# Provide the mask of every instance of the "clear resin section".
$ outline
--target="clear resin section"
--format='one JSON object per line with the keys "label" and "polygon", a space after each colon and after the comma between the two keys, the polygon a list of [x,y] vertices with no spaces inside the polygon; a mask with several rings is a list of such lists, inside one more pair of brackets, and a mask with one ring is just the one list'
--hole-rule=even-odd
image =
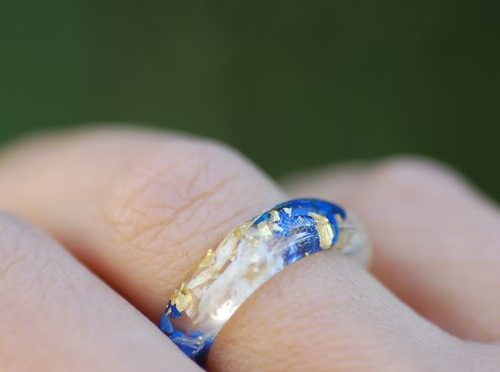
{"label": "clear resin section", "polygon": [[322,251],[333,250],[351,257],[362,265],[367,265],[369,258],[369,249],[365,235],[356,223],[341,207],[324,201],[311,199],[298,199],[281,204],[233,230],[217,247],[208,251],[192,275],[175,290],[162,316],[160,327],[188,356],[201,362],[223,326],[245,300],[264,283],[285,267],[309,255]]}

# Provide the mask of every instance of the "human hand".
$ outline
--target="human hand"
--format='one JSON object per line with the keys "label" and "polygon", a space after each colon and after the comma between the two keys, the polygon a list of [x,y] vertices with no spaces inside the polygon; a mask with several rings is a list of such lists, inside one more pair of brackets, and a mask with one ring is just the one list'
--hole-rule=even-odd
{"label": "human hand", "polygon": [[32,222],[52,234],[61,244],[9,213],[0,213],[0,325],[0,369],[8,371],[104,370],[115,371],[198,370],[155,326],[170,293],[211,246],[215,245],[228,231],[257,213],[293,196],[319,196],[343,204],[361,219],[375,248],[371,275],[339,255],[322,253],[293,264],[262,287],[245,302],[220,333],[207,361],[212,370],[385,370],[500,370],[500,325],[498,288],[500,283],[500,216],[494,203],[478,196],[451,171],[426,161],[394,160],[371,166],[350,166],[343,169],[298,177],[288,183],[288,195],[241,156],[219,144],[177,135],[121,130],[108,130],[35,139],[7,150],[0,159],[0,208]]}

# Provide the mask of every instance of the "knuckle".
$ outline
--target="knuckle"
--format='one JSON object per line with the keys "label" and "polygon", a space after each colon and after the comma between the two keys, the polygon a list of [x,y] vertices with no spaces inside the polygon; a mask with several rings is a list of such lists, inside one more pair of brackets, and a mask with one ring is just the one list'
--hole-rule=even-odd
{"label": "knuckle", "polygon": [[[112,194],[105,209],[105,216],[112,229],[112,235],[120,241],[134,260],[147,259],[149,263],[158,262],[158,267],[169,267],[167,260],[178,263],[189,255],[188,248],[214,238],[227,230],[225,223],[245,212],[245,206],[251,205],[254,194],[248,191],[258,187],[247,183],[252,182],[265,182],[255,169],[231,149],[205,140],[176,139],[153,149],[147,154],[127,165],[112,188]],[[177,249],[165,249],[174,245]]]}
{"label": "knuckle", "polygon": [[371,186],[376,193],[394,192],[398,195],[404,195],[411,194],[417,191],[420,193],[424,192],[435,192],[457,184],[460,177],[448,166],[432,159],[420,157],[402,157],[384,161],[373,170],[371,177]]}

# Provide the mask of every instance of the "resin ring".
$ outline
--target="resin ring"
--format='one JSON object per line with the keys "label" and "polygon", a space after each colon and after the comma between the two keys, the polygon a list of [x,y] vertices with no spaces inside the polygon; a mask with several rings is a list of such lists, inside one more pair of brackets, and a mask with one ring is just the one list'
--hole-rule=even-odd
{"label": "resin ring", "polygon": [[352,258],[359,263],[366,266],[369,260],[370,250],[364,233],[351,216],[347,214],[343,208],[325,201],[313,199],[297,199],[280,204],[236,228],[215,248],[208,251],[191,276],[174,291],[162,315],[159,328],[187,355],[202,365],[219,331],[245,300],[264,283],[285,267],[309,255],[322,251],[337,251]]}

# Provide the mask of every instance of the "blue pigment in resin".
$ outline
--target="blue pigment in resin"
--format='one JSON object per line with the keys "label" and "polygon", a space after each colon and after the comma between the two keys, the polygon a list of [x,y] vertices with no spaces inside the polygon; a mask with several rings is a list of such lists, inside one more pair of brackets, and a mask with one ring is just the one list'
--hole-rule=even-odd
{"label": "blue pigment in resin", "polygon": [[[249,250],[254,249],[249,242],[256,241],[255,246],[265,251],[270,251],[269,256],[262,255],[263,259],[248,264],[256,273],[258,283],[249,289],[253,290],[281,269],[309,255],[333,248],[340,237],[339,224],[343,224],[347,217],[345,210],[337,205],[317,199],[297,199],[282,203],[270,210],[261,214],[230,234],[230,238],[215,249],[209,251],[195,273],[196,280],[185,282],[175,292],[162,314],[159,327],[186,355],[203,365],[207,354],[214,341],[219,328],[223,325],[212,325],[209,318],[202,313],[201,306],[207,301],[202,297],[206,290],[196,292],[196,285],[204,280],[205,286],[211,285],[223,275],[229,275],[231,265],[238,265],[245,253],[237,250],[245,249]],[[230,298],[217,308],[218,312],[210,312],[215,320],[220,314],[228,319],[246,297],[240,296],[237,301]],[[220,258],[229,247],[235,250],[240,254],[225,258],[223,264],[216,270]],[[260,278],[258,270],[265,270],[271,267],[273,271]],[[260,262],[272,258],[274,266],[266,266]],[[273,256],[272,249],[280,249],[277,257]],[[213,272],[213,276],[207,279],[206,276]],[[190,326],[186,326],[185,318]]]}

